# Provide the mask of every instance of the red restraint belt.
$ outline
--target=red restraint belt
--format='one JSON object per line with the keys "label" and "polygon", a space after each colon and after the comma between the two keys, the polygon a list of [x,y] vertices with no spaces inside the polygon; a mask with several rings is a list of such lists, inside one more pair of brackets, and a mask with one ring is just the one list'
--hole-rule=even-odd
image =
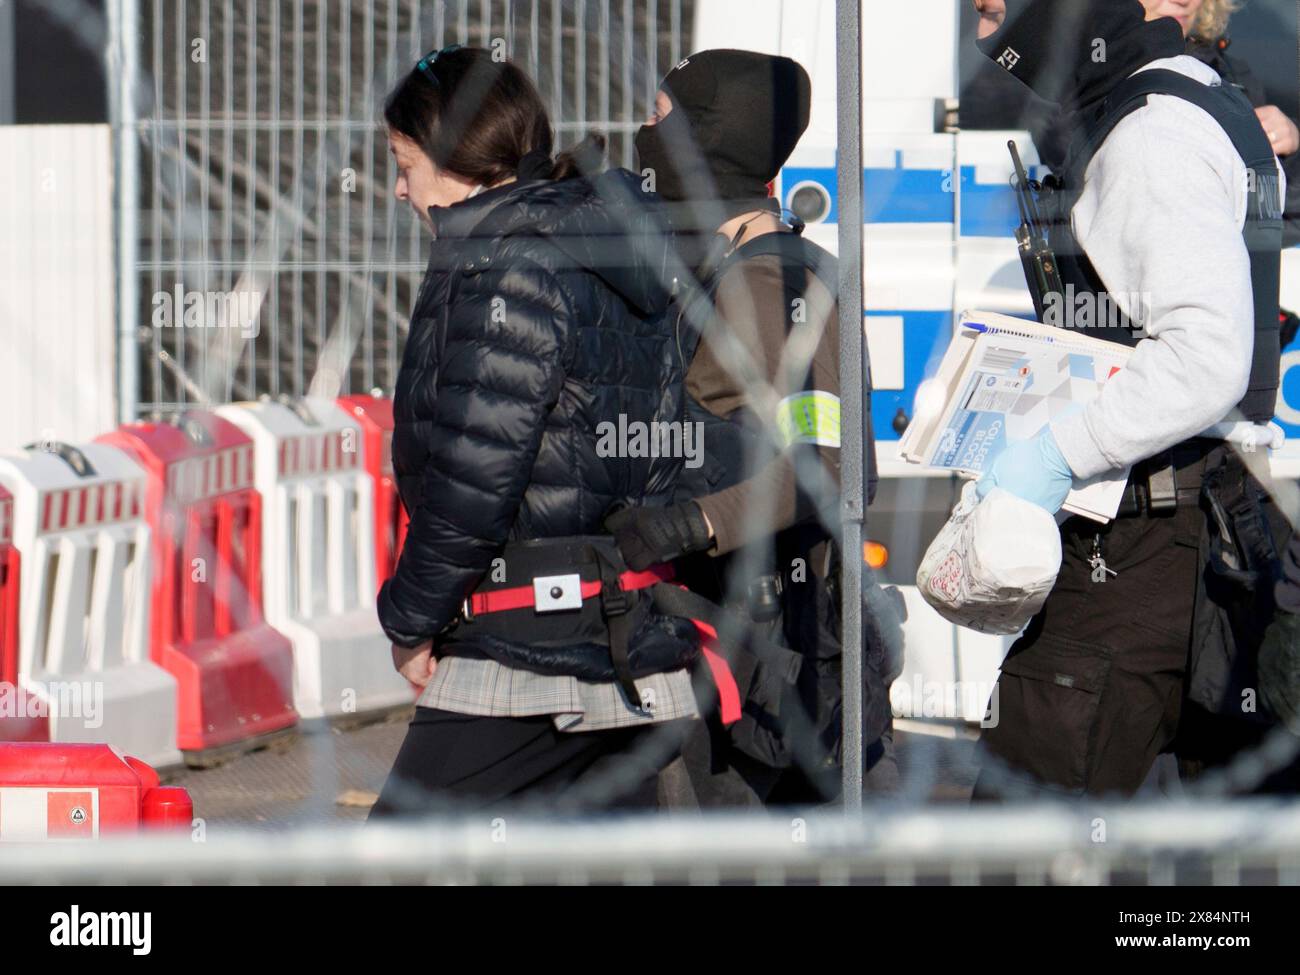
{"label": "red restraint belt", "polygon": [[[725,659],[715,651],[717,635],[713,627],[699,620],[691,620],[702,636],[701,649],[719,694],[721,722],[726,725],[739,721],[741,715],[741,704],[738,686]],[[532,585],[473,593],[466,601],[469,618],[490,613],[535,607],[535,591]],[[629,571],[619,574],[620,587],[626,591],[641,590],[673,579],[673,571],[671,565],[661,564],[640,572]],[[603,584],[598,580],[580,582],[581,597],[585,600],[600,594]]]}

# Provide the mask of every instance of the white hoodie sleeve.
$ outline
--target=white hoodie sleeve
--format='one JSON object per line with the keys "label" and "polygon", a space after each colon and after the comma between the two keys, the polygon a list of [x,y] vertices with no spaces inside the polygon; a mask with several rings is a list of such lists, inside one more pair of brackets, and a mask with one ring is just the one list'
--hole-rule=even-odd
{"label": "white hoodie sleeve", "polygon": [[1116,126],[1088,167],[1084,191],[1072,213],[1075,234],[1110,295],[1127,315],[1145,320],[1147,337],[1139,342],[1126,368],[1116,375],[1086,409],[1052,423],[1053,433],[1076,478],[1086,478],[1145,459],[1223,420],[1246,392],[1252,355],[1254,320],[1249,257],[1242,235],[1246,206],[1246,168],[1223,131],[1205,111],[1172,96],[1154,96]]}

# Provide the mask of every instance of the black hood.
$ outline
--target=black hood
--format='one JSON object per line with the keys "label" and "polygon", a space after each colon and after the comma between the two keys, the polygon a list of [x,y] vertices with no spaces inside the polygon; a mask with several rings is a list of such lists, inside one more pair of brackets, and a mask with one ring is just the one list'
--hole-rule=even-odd
{"label": "black hood", "polygon": [[806,70],[792,59],[749,51],[721,49],[698,52],[687,57],[669,72],[660,85],[672,103],[672,110],[656,124],[643,125],[634,138],[640,170],[654,173],[654,188],[667,203],[667,218],[676,235],[676,247],[684,269],[704,278],[730,242],[714,236],[719,227],[736,215],[761,210],[780,213],[780,202],[770,197],[768,189],[810,122],[811,86]]}
{"label": "black hood", "polygon": [[673,225],[683,230],[693,207],[698,214],[694,229],[712,231],[737,212],[780,207],[770,199],[768,185],[773,181],[809,124],[812,85],[804,68],[789,58],[742,50],[707,50],[690,55],[668,73],[661,85],[674,107],[663,120],[640,128],[635,139],[639,168],[654,170],[656,191],[672,204]]}
{"label": "black hood", "polygon": [[1006,0],[1006,19],[997,32],[976,43],[982,52],[1044,99],[1058,104],[1067,112],[1085,112],[1100,103],[1116,85],[1149,62],[1185,53],[1185,43],[1180,26],[1170,17],[1148,22],[1140,0]]}
{"label": "black hood", "polygon": [[[435,253],[442,241],[493,240],[506,236],[529,235],[544,237],[566,254],[576,267],[592,272],[640,313],[648,316],[662,313],[669,303],[671,282],[670,261],[671,241],[661,203],[656,196],[642,191],[640,177],[624,169],[613,169],[594,177],[510,183],[449,207],[431,207],[429,213],[435,231]],[[452,248],[459,254],[459,243]]]}

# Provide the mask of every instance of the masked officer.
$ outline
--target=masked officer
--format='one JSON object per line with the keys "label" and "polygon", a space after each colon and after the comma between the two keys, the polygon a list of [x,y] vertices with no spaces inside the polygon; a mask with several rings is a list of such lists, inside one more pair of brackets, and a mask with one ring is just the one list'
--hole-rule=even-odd
{"label": "masked officer", "polygon": [[[838,519],[839,423],[837,272],[833,257],[801,236],[802,222],[784,223],[768,188],[809,123],[810,83],[804,68],[788,58],[738,50],[709,50],[688,56],[666,76],[657,95],[655,113],[635,138],[641,167],[667,202],[686,273],[678,288],[678,338],[687,366],[688,418],[704,431],[701,464],[687,464],[673,508],[624,510],[607,521],[631,567],[679,557],[678,577],[694,591],[738,609],[803,657],[791,687],[762,672],[737,674],[745,698],[743,718],[724,730],[716,711],[683,750],[693,796],[673,800],[711,805],[822,801],[839,792],[840,668],[838,550],[830,538]],[[893,675],[878,634],[868,651],[867,779],[886,788],[896,775],[886,689]]]}
{"label": "masked officer", "polygon": [[1079,294],[1108,295],[1125,313],[1124,328],[1093,327],[1091,335],[1134,346],[1130,360],[1085,409],[1056,419],[1037,438],[1004,450],[979,485],[982,495],[995,484],[1056,513],[1073,485],[1099,474],[1132,466],[1120,516],[1105,525],[1075,517],[1062,524],[1063,564],[1053,593],[1005,660],[997,689],[1000,721],[982,739],[990,756],[976,785],[976,798],[1043,789],[1073,793],[1134,792],[1161,751],[1173,750],[1190,764],[1223,762],[1232,756],[1209,743],[1248,744],[1266,718],[1254,706],[1259,623],[1273,615],[1268,593],[1280,520],[1238,452],[1267,445],[1278,380],[1277,308],[1282,180],[1277,161],[1249,103],[1206,65],[1184,54],[1182,31],[1172,18],[1146,22],[1139,0],[974,0],[980,14],[979,47],[987,56],[1075,120],[1077,134],[1044,206],[1058,214],[1051,238],[1062,280]]}

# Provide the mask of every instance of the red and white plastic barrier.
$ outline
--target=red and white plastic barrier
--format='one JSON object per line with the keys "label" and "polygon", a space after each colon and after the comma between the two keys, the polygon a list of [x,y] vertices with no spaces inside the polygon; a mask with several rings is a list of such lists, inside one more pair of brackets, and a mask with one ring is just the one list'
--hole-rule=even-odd
{"label": "red and white plastic barrier", "polygon": [[207,411],[190,411],[169,422],[128,424],[97,439],[124,450],[149,473],[145,510],[154,538],[151,655],[179,681],[177,745],[195,760],[205,751],[257,738],[294,725],[292,645],[287,637],[265,622],[262,611],[262,502],[254,484],[254,445],[250,438],[229,422]]}
{"label": "red and white plastic barrier", "polygon": [[374,484],[376,591],[393,575],[409,524],[409,517],[400,500],[392,464],[392,440],[394,428],[392,400],[362,395],[339,397],[339,403],[361,426],[365,439],[366,468]]}
{"label": "red and white plastic barrier", "polygon": [[134,832],[143,829],[189,829],[193,821],[193,804],[185,788],[161,786],[157,773],[148,765],[105,744],[0,743],[0,842],[29,842],[96,839],[107,833]]}
{"label": "red and white plastic barrier", "polygon": [[149,528],[144,519],[145,472],[120,450],[93,442],[78,448],[61,444],[0,456],[0,483],[14,496],[13,542],[23,560],[16,682],[47,707],[50,739],[60,742],[108,742],[155,765],[168,766],[181,761],[176,745],[176,681],[148,658],[151,577]]}
{"label": "red and white plastic barrier", "polygon": [[359,423],[333,400],[305,399],[287,405],[271,401],[221,406],[216,412],[249,435],[255,444],[255,483],[263,498],[262,535],[264,605],[267,621],[289,637],[294,647],[294,703],[302,718],[339,717],[389,709],[411,703],[412,687],[393,669],[388,642],[378,624],[375,610],[374,487],[366,469],[365,440]]}
{"label": "red and white plastic barrier", "polygon": [[9,492],[0,487],[0,741],[49,741],[48,719],[42,703],[22,689],[18,681],[20,574],[21,563],[20,554],[13,544],[13,499]]}

